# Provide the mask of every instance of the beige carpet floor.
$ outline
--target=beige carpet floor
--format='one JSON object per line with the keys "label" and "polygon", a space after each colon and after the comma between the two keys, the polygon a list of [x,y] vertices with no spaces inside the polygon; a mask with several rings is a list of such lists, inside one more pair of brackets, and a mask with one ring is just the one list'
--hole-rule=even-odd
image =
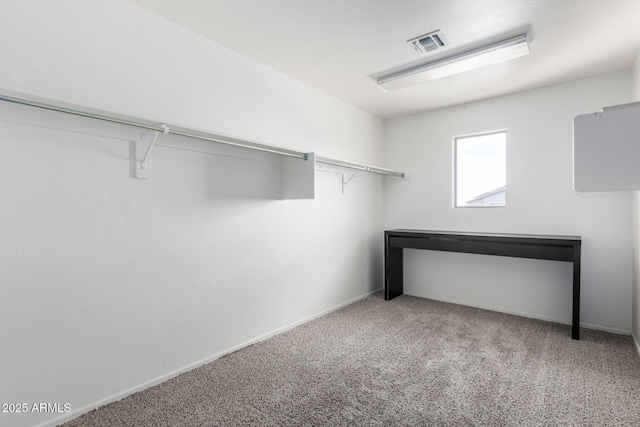
{"label": "beige carpet floor", "polygon": [[389,303],[377,294],[318,319],[224,357],[159,385],[98,409],[68,423],[64,427],[97,426],[640,426],[640,358],[630,337],[583,329],[581,341],[570,340],[570,326],[402,295]]}

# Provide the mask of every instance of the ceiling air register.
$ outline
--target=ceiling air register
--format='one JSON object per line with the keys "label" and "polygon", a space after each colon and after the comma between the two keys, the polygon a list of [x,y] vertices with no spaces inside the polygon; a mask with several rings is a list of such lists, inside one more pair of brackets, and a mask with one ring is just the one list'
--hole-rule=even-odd
{"label": "ceiling air register", "polygon": [[417,52],[424,53],[430,52],[446,46],[449,44],[440,30],[432,32],[409,40],[407,42],[412,44],[412,45]]}

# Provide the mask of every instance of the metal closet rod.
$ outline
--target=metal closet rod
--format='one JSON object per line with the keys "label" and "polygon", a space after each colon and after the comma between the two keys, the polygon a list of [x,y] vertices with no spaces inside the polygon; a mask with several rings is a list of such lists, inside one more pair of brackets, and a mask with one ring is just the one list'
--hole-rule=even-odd
{"label": "metal closet rod", "polygon": [[162,125],[142,122],[137,119],[122,116],[118,117],[106,115],[101,113],[84,111],[74,108],[55,105],[39,101],[31,100],[0,94],[0,100],[33,107],[99,120],[154,131],[203,140],[250,149],[303,159],[307,159],[307,153],[256,143],[241,140],[217,135],[204,133],[177,127],[168,127],[168,131]]}
{"label": "metal closet rod", "polygon": [[[0,100],[17,104],[49,110],[99,120],[149,130],[218,143],[270,153],[307,160],[309,153],[252,142],[177,127],[168,127],[158,124],[141,122],[137,119],[124,116],[117,117],[95,112],[84,111],[76,108],[50,104],[46,102],[21,98],[0,93]],[[404,178],[405,174],[401,172],[369,165],[321,156],[316,156],[316,162],[340,166],[363,171]]]}
{"label": "metal closet rod", "polygon": [[318,162],[359,170],[402,178],[406,177],[405,173],[398,171],[370,165],[359,163],[341,160],[328,157],[320,156],[316,156],[316,162]]}

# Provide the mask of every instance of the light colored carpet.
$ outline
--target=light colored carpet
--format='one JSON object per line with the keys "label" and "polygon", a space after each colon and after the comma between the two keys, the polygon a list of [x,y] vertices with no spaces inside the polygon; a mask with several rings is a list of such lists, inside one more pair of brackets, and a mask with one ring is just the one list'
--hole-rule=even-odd
{"label": "light colored carpet", "polygon": [[569,326],[406,296],[385,303],[380,293],[349,306],[129,397],[96,410],[68,423],[64,427],[96,426],[406,426],[640,426],[640,359],[630,337],[582,329],[582,341],[571,340]]}

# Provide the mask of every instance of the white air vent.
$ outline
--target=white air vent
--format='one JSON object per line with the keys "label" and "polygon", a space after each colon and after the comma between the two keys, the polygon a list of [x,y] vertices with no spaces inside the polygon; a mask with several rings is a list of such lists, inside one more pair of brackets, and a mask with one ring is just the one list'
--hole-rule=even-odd
{"label": "white air vent", "polygon": [[411,43],[415,50],[421,53],[425,53],[433,51],[439,49],[448,45],[448,43],[444,36],[440,30],[437,30],[430,33],[408,40],[406,42]]}

